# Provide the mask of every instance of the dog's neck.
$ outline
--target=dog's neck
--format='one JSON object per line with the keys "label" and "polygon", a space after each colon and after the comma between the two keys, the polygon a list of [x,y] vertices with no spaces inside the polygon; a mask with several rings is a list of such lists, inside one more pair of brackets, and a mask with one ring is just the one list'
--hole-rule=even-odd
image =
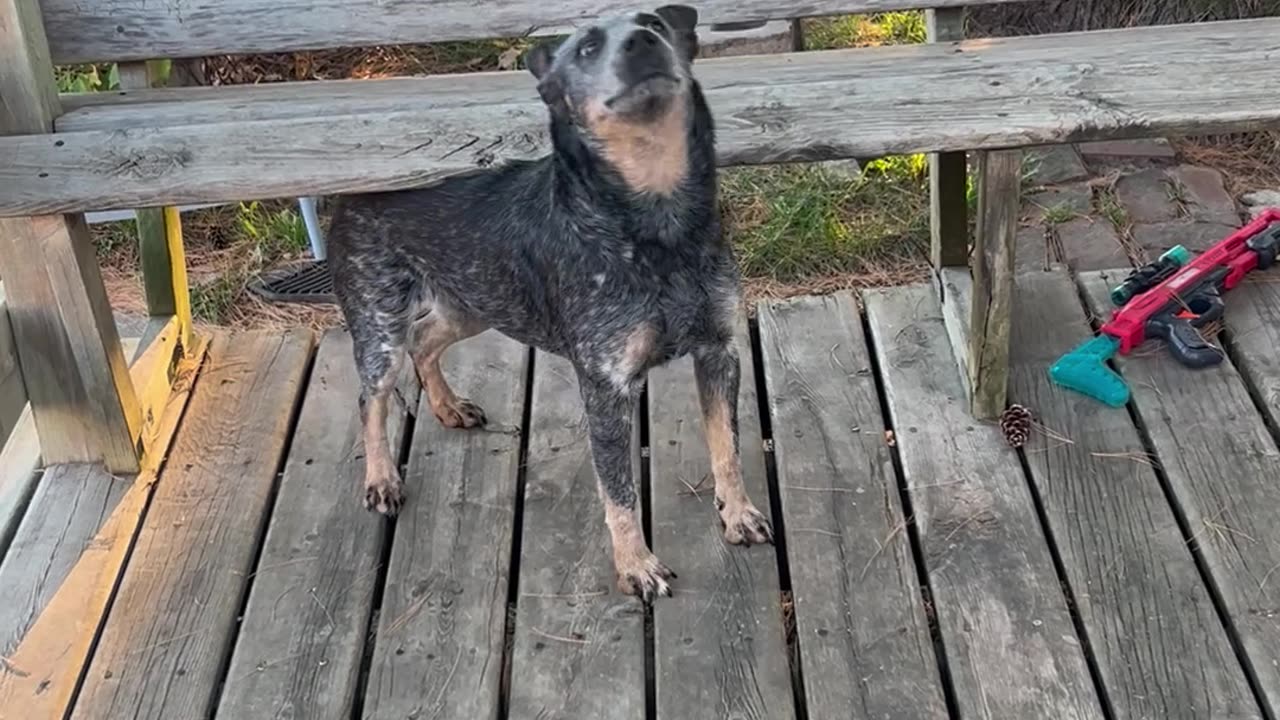
{"label": "dog's neck", "polygon": [[674,100],[673,105],[652,122],[638,123],[614,119],[596,123],[592,128],[601,156],[621,177],[627,188],[634,193],[670,196],[677,191],[690,173],[689,140],[690,111],[688,98],[683,96]]}

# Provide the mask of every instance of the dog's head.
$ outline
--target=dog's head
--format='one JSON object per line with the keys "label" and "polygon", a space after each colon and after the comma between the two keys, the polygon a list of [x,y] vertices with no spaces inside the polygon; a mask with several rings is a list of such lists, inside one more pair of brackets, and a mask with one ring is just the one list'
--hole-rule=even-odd
{"label": "dog's head", "polygon": [[[694,84],[691,67],[698,50],[696,33],[697,11],[684,5],[666,5],[655,10],[615,16],[580,29],[562,42],[541,44],[530,51],[526,63],[538,82],[538,90],[555,120],[574,126],[621,171],[635,189],[641,189],[629,176],[650,174],[660,169],[656,163],[649,170],[630,172],[647,155],[655,155],[655,143],[669,151],[684,144],[689,112],[689,100]],[[639,185],[665,185],[674,178],[639,178]]]}

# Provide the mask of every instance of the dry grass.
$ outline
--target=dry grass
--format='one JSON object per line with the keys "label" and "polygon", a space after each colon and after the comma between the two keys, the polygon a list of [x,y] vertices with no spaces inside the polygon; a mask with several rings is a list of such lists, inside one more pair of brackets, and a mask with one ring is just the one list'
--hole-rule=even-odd
{"label": "dry grass", "polygon": [[1172,139],[1171,143],[1180,155],[1189,163],[1215,168],[1224,174],[1228,191],[1237,197],[1244,192],[1259,189],[1280,189],[1280,131],[1259,132],[1218,136]]}

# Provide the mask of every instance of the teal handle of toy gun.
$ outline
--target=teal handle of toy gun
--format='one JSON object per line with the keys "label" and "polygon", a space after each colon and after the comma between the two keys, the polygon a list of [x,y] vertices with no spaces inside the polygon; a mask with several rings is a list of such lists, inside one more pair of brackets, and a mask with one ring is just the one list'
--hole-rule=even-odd
{"label": "teal handle of toy gun", "polygon": [[1120,343],[1118,339],[1106,334],[1101,334],[1087,341],[1062,357],[1050,369],[1051,379],[1058,385],[1096,399],[1112,407],[1122,407],[1129,401],[1130,391],[1123,378],[1108,366],[1107,362],[1119,352]]}

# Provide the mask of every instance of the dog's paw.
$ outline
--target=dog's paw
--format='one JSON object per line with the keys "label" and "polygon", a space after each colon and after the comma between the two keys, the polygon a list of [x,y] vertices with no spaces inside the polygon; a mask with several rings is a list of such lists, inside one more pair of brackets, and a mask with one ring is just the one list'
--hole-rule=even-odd
{"label": "dog's paw", "polygon": [[364,505],[366,509],[380,513],[388,517],[396,516],[404,504],[404,498],[403,483],[401,479],[393,476],[371,481],[366,481],[365,486]]}
{"label": "dog's paw", "polygon": [[727,542],[734,545],[748,545],[773,543],[773,531],[769,521],[754,505],[747,501],[726,504],[717,500],[717,505],[724,528],[724,535]]}
{"label": "dog's paw", "polygon": [[659,596],[672,596],[672,590],[668,581],[676,579],[676,574],[651,553],[646,553],[625,564],[617,566],[617,581],[619,590],[626,594],[638,596],[645,604],[650,604]]}
{"label": "dog's paw", "polygon": [[488,422],[483,409],[469,400],[460,398],[450,403],[442,403],[432,409],[441,424],[449,428],[469,428],[482,427]]}

